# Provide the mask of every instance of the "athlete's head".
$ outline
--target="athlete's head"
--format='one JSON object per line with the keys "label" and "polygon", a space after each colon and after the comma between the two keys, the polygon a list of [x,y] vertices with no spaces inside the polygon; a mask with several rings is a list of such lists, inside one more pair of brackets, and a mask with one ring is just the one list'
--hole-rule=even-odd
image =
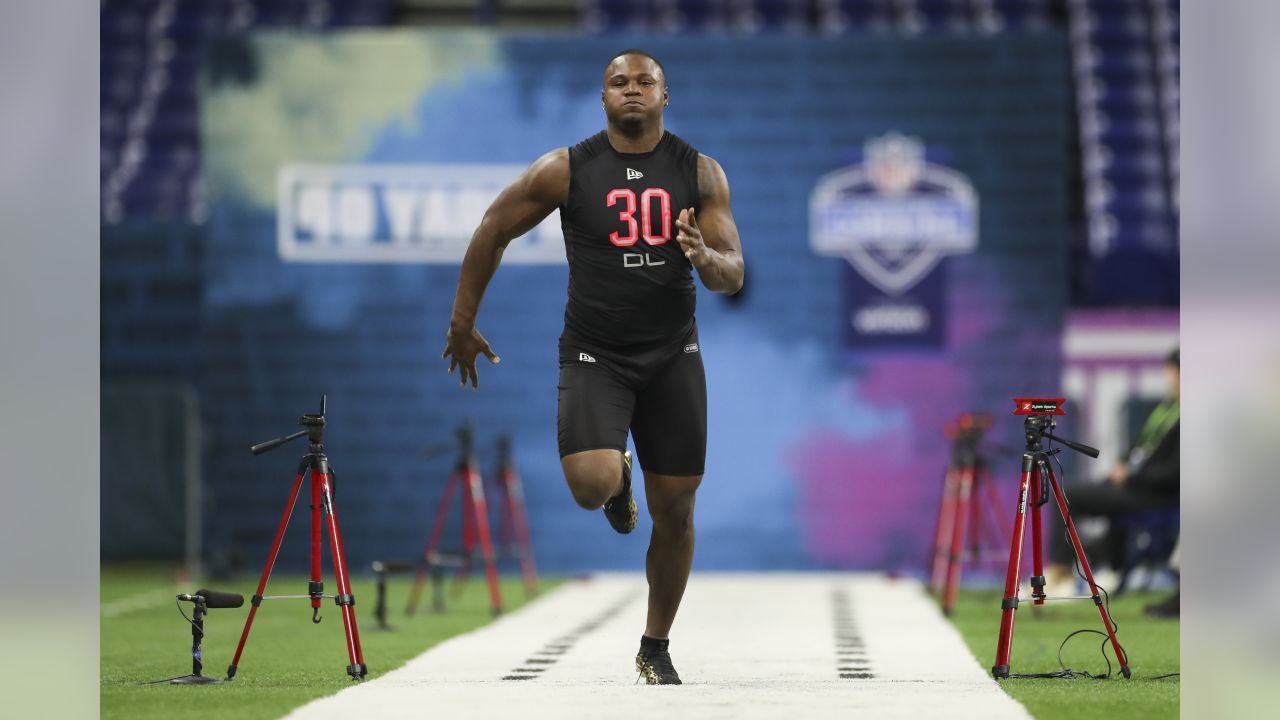
{"label": "athlete's head", "polygon": [[665,72],[660,62],[643,50],[627,49],[615,55],[605,68],[603,80],[602,101],[608,120],[616,126],[639,126],[660,119],[668,98]]}

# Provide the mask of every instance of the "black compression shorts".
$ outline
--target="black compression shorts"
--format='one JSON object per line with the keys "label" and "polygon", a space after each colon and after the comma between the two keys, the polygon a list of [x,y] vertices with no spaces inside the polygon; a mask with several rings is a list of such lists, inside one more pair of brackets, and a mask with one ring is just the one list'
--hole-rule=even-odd
{"label": "black compression shorts", "polygon": [[587,450],[609,448],[625,451],[630,430],[642,469],[656,474],[686,476],[703,475],[706,449],[707,417],[706,385],[696,325],[682,339],[637,351],[603,346],[586,341],[566,330],[561,337],[559,351],[560,378],[558,388],[558,442],[560,457]]}

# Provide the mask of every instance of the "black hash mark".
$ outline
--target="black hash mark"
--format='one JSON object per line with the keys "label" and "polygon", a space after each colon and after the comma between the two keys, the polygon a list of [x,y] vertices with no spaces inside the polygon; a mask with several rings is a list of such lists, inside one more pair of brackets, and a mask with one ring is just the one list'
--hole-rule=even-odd
{"label": "black hash mark", "polygon": [[851,615],[851,603],[845,591],[837,589],[832,592],[834,637],[836,648],[838,676],[842,679],[870,679],[874,677],[867,658],[865,644]]}
{"label": "black hash mark", "polygon": [[[630,593],[608,607],[602,612],[566,634],[550,641],[534,653],[535,657],[527,658],[524,662],[525,666],[516,668],[512,674],[504,676],[502,680],[529,680],[534,679],[558,661],[560,656],[566,654],[581,637],[593,631],[613,618],[628,604],[635,599]],[[539,665],[544,667],[527,667],[530,665]]]}

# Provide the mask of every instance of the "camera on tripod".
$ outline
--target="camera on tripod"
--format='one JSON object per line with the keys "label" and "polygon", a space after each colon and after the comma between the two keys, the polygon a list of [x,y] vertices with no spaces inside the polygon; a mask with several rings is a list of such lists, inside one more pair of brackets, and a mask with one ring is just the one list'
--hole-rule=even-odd
{"label": "camera on tripod", "polygon": [[1049,459],[1060,452],[1061,448],[1045,449],[1046,439],[1095,459],[1100,453],[1093,447],[1050,433],[1056,424],[1056,417],[1063,415],[1064,398],[1020,398],[1015,398],[1014,415],[1024,416],[1024,436],[1026,443],[1022,457],[1020,485],[1003,599],[1001,603],[1001,622],[995,663],[992,668],[992,675],[998,679],[1011,677],[1010,663],[1015,613],[1022,599],[1018,595],[1024,533],[1028,514],[1031,522],[1032,552],[1031,601],[1038,606],[1050,599],[1045,592],[1046,581],[1043,570],[1042,507],[1051,500],[1055,501],[1090,594],[1084,599],[1091,599],[1097,607],[1105,630],[1124,677],[1129,679],[1131,672],[1126,654],[1116,638],[1114,623],[1100,593],[1071,516],[1066,495],[1050,465]]}
{"label": "camera on tripod", "polygon": [[[1054,398],[1014,398],[1015,407],[1014,415],[1024,416],[1024,431],[1028,452],[1043,451],[1042,440],[1046,438],[1059,443],[1075,451],[1093,458],[1099,457],[1099,451],[1093,447],[1054,435],[1048,431],[1056,427],[1056,416],[1064,416],[1065,397]],[[1051,455],[1059,452],[1055,449],[1048,452]]]}

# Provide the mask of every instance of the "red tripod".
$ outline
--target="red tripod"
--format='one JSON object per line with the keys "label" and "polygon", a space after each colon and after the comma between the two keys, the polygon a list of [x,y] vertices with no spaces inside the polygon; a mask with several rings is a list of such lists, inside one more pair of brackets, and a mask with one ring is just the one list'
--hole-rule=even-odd
{"label": "red tripod", "polygon": [[[364,662],[354,608],[355,598],[351,591],[334,502],[334,474],[323,451],[323,437],[326,401],[322,395],[320,414],[303,414],[300,423],[305,429],[292,434],[253,446],[251,450],[255,455],[264,453],[304,435],[309,437],[309,453],[300,461],[289,497],[249,611],[234,657],[227,671],[227,681],[234,678],[257,610],[264,599],[309,599],[313,611],[312,623],[320,623],[319,610],[322,598],[332,597],[341,610],[349,659],[347,673],[354,679],[363,679],[368,673]],[[303,481],[309,471],[311,482],[311,572],[307,595],[279,596],[264,596],[266,586],[276,560]],[[321,551],[322,533],[327,528],[337,587],[337,595],[325,595],[321,575]]]}
{"label": "red tripod", "polygon": [[519,558],[526,595],[531,596],[536,594],[538,582],[524,502],[521,480],[514,463],[509,436],[503,435],[498,439],[498,464],[497,475],[498,487],[502,494],[499,527],[499,537],[502,548],[514,548]]}
{"label": "red tripod", "polygon": [[1044,449],[1045,438],[1093,458],[1100,454],[1097,449],[1049,433],[1056,425],[1053,416],[1064,414],[1061,408],[1065,398],[1037,399],[1017,398],[1014,414],[1026,416],[1024,427],[1026,447],[1022,457],[1022,472],[1005,584],[999,637],[992,675],[997,678],[1010,678],[1010,658],[1015,616],[1021,598],[1017,596],[1022,555],[1026,514],[1030,501],[1033,575],[1030,579],[1033,603],[1042,606],[1046,600],[1077,599],[1082,598],[1049,598],[1044,591],[1042,528],[1041,507],[1046,503],[1051,490],[1090,591],[1089,597],[1096,605],[1122,673],[1126,679],[1132,677],[1126,655],[1116,637],[1114,624],[1100,594],[1070,513],[1067,499],[1049,463],[1049,458],[1059,453],[1062,448]]}
{"label": "red tripod", "polygon": [[[997,535],[995,525],[984,521],[983,514],[992,515],[999,504],[986,460],[978,451],[985,432],[991,427],[991,416],[986,414],[963,414],[947,431],[953,441],[952,461],[945,474],[943,497],[936,529],[930,576],[930,586],[933,593],[941,595],[943,613],[949,615],[953,612],[964,562],[992,562],[997,551],[1003,559],[1002,537],[1008,537],[1009,527],[999,515],[995,514],[1001,535]],[[964,547],[967,538],[970,547]]]}
{"label": "red tripod", "polygon": [[455,469],[449,476],[410,595],[406,608],[406,614],[413,614],[416,610],[423,586],[432,567],[447,564],[448,560],[438,550],[455,489],[459,485],[463,487],[462,510],[462,550],[459,560],[459,571],[455,581],[455,590],[460,588],[463,581],[467,578],[477,542],[484,560],[493,615],[501,614],[502,605],[482,479],[475,456],[472,430],[468,425],[457,430],[460,455]]}

